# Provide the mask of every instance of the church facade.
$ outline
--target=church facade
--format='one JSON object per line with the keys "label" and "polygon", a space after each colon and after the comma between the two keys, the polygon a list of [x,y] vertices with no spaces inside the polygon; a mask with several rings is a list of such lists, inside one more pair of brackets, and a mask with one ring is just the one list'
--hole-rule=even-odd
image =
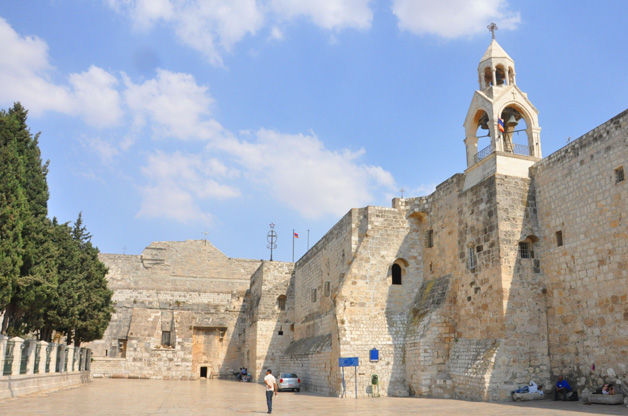
{"label": "church facade", "polygon": [[509,398],[511,391],[531,380],[549,386],[561,373],[579,390],[609,382],[628,381],[628,345],[628,186],[623,169],[628,168],[628,109],[548,157],[542,158],[538,111],[517,83],[514,61],[494,39],[478,65],[478,88],[474,93],[464,123],[467,169],[441,183],[430,196],[394,199],[390,208],[368,206],[351,210],[295,264],[228,258],[206,241],[154,242],[139,256],[103,254],[117,310],[103,340],[91,343],[96,357],[92,373],[107,377],[175,378],[229,377],[244,366],[255,380],[261,380],[266,368],[299,373],[303,389],[333,395],[343,394],[343,371],[338,358],[358,357],[359,367],[344,370],[345,391],[363,396],[373,393],[372,375],[377,375],[380,395],[502,400]]}

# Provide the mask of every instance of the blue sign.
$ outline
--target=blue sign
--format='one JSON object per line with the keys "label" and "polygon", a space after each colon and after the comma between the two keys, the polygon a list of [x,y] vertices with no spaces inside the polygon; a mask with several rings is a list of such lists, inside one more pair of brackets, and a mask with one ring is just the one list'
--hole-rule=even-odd
{"label": "blue sign", "polygon": [[379,361],[379,352],[376,348],[372,348],[374,349],[370,350],[370,361],[374,362]]}
{"label": "blue sign", "polygon": [[359,358],[357,357],[351,357],[349,358],[339,358],[339,367],[355,367],[359,366]]}

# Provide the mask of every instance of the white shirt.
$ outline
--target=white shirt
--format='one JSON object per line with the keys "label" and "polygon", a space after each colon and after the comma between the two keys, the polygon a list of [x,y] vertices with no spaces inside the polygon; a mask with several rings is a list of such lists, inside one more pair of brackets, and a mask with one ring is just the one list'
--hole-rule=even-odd
{"label": "white shirt", "polygon": [[274,391],[274,386],[276,383],[276,378],[271,374],[267,374],[264,379],[266,386],[267,391]]}
{"label": "white shirt", "polygon": [[537,385],[534,381],[530,381],[529,388],[529,393],[539,393],[542,395],[543,395],[543,391],[542,390],[538,390],[538,386]]}

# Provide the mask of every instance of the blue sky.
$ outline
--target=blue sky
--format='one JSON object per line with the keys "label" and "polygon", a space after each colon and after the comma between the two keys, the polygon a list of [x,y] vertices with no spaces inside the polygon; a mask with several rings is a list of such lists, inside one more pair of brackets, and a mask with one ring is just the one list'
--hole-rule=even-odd
{"label": "blue sky", "polygon": [[292,228],[300,235],[295,245],[296,259],[306,252],[308,229],[311,247],[351,208],[369,205],[388,206],[403,186],[406,197],[428,195],[439,183],[466,168],[463,121],[478,83],[477,66],[492,38],[485,26],[494,21],[499,27],[495,38],[515,61],[518,85],[538,109],[544,157],[626,109],[628,101],[628,2],[621,0],[554,2],[532,0],[520,2],[492,0],[102,0],[1,1],[0,8],[0,107],[6,109],[19,100],[29,111],[30,130],[41,133],[40,144],[44,159],[49,159],[49,215],[72,222],[80,211],[101,252],[138,254],[153,241],[203,239],[206,230],[209,241],[230,257],[267,258],[266,237],[269,223],[275,223],[279,238],[274,260],[292,260]]}

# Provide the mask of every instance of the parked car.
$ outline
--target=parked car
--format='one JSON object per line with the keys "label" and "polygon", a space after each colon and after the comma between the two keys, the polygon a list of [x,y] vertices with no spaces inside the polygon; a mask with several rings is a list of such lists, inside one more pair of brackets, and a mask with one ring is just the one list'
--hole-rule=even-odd
{"label": "parked car", "polygon": [[280,373],[279,379],[277,385],[278,391],[287,390],[291,390],[299,392],[301,383],[300,378],[294,373]]}

